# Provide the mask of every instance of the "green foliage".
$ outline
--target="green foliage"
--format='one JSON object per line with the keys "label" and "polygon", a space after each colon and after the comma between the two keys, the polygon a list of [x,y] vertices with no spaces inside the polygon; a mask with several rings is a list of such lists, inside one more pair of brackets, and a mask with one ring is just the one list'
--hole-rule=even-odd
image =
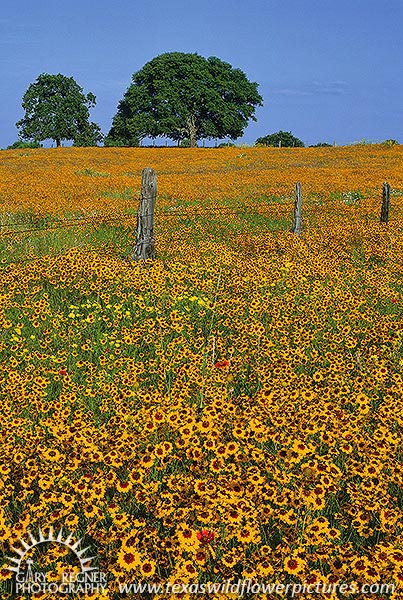
{"label": "green foliage", "polygon": [[363,145],[365,146],[370,145],[374,145],[379,144],[379,141],[370,140],[365,138],[360,139],[362,140],[355,141],[348,145],[353,146],[359,146]]}
{"label": "green foliage", "polygon": [[304,147],[304,143],[299,139],[293,136],[291,132],[287,132],[280,130],[279,132],[273,133],[257,139],[255,144],[256,146],[260,145],[277,147],[281,145],[281,147]]}
{"label": "green foliage", "polygon": [[23,97],[22,106],[25,111],[25,117],[15,124],[20,131],[21,138],[38,142],[47,139],[53,139],[59,147],[62,140],[73,140],[76,145],[93,145],[102,139],[99,126],[89,122],[89,108],[95,106],[96,100],[95,96],[91,93],[84,95],[83,90],[72,77],[67,77],[61,74],[53,75],[44,73],[38,76],[37,80],[29,86]]}
{"label": "green foliage", "polygon": [[262,106],[262,99],[257,90],[258,84],[249,82],[244,73],[215,57],[204,58],[196,54],[174,52],[160,55],[149,62],[139,71],[133,75],[131,84],[120,102],[106,141],[109,146],[113,142],[119,145],[136,145],[132,141],[148,137],[166,136],[175,141],[189,139],[192,147],[196,145],[197,140],[230,137],[234,139],[241,136],[249,120],[256,120],[254,115],[256,106]]}
{"label": "green foliage", "polygon": [[392,147],[398,145],[399,145],[398,141],[394,139],[388,139],[382,142],[383,147],[384,146],[387,147]]}
{"label": "green foliage", "polygon": [[[108,223],[96,222],[88,223],[84,218],[82,224],[79,219],[74,227],[63,227],[56,217],[49,215],[40,215],[30,211],[9,215],[8,222],[13,223],[16,234],[11,241],[6,237],[0,238],[0,254],[4,259],[2,265],[29,258],[54,255],[74,247],[78,248],[85,247],[91,249],[106,250],[110,251],[112,245],[117,256],[126,256],[129,249],[128,238],[130,230],[121,223]],[[34,229],[29,236],[23,234],[19,237],[18,232],[28,228]],[[78,218],[73,213],[70,218]]]}
{"label": "green foliage", "polygon": [[308,146],[311,147],[332,147],[332,144],[331,144],[324,142],[319,142],[319,143],[312,145]]}
{"label": "green foliage", "polygon": [[93,177],[110,177],[109,173],[98,172],[98,171],[91,169],[87,168],[80,171],[76,171],[75,174],[79,175],[83,175]]}
{"label": "green foliage", "polygon": [[116,136],[116,132],[112,128],[108,134],[104,139],[104,147],[136,147],[140,146],[140,138],[135,136],[126,138]]}
{"label": "green foliage", "polygon": [[93,122],[89,123],[86,123],[81,131],[77,135],[74,140],[73,145],[82,147],[95,146],[103,140],[103,135],[100,128],[98,124]]}
{"label": "green foliage", "polygon": [[263,137],[258,138],[255,145],[260,145],[278,147],[278,146],[285,147],[304,147],[304,143],[297,137],[293,136],[291,132],[287,132],[280,130],[279,132],[273,133]]}
{"label": "green foliage", "polygon": [[231,147],[235,147],[235,144],[231,142],[225,142],[221,143],[216,147],[220,148]]}
{"label": "green foliage", "polygon": [[34,149],[42,147],[42,145],[38,142],[28,142],[20,140],[18,140],[11,145],[7,147],[8,150],[13,149]]}
{"label": "green foliage", "polygon": [[189,138],[185,138],[181,140],[179,146],[181,147],[185,147],[187,148],[191,146],[191,143]]}

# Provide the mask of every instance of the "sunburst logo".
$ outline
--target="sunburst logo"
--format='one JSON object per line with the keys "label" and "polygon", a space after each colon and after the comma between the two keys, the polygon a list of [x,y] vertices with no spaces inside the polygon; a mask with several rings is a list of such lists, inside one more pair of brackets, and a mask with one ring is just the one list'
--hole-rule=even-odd
{"label": "sunburst logo", "polygon": [[[106,584],[106,575],[98,570],[96,566],[90,566],[96,556],[86,556],[90,546],[83,547],[83,537],[76,541],[71,532],[64,536],[62,526],[56,535],[51,526],[45,534],[39,526],[36,538],[31,532],[27,532],[30,541],[21,538],[17,541],[20,547],[11,546],[11,549],[16,556],[6,556],[10,564],[4,568],[15,573],[17,593],[37,593],[41,592],[58,593],[83,593],[105,590]],[[33,571],[33,560],[27,557],[33,549],[42,544],[58,544],[63,546],[75,555],[80,566],[80,573],[62,573],[61,582],[47,582],[46,573]],[[26,564],[26,571],[22,568]]]}
{"label": "sunburst logo", "polygon": [[[69,533],[65,540],[63,537],[63,528],[60,529],[57,535],[54,535],[52,526],[49,528],[47,537],[46,537],[40,527],[38,530],[38,540],[33,536],[31,532],[27,532],[31,542],[28,544],[22,537],[18,541],[22,547],[22,549],[11,547],[11,550],[17,554],[20,558],[8,557],[6,558],[16,565],[6,567],[7,570],[16,572],[17,574],[20,573],[21,565],[27,553],[40,544],[51,543],[57,543],[62,545],[74,553],[80,564],[82,574],[97,569],[87,565],[96,558],[94,556],[86,557],[84,556],[89,547],[81,549],[79,548],[82,542],[83,538],[73,543],[73,534]],[[28,564],[33,564],[30,560]]]}

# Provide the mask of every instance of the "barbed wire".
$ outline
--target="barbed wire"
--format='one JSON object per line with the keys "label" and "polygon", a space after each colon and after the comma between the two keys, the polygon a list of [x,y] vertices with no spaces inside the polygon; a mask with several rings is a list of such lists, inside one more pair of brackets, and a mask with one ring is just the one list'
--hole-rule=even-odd
{"label": "barbed wire", "polygon": [[[17,229],[26,224],[26,221],[18,221],[11,223],[0,223],[0,238],[15,235],[28,234],[40,231],[49,231],[78,226],[86,226],[91,225],[95,227],[104,224],[118,223],[122,225],[125,218],[129,223],[140,218],[151,216],[151,212],[141,216],[139,212],[131,214],[125,211],[113,212],[109,212],[54,220],[48,223],[40,223],[40,215],[37,216],[38,227],[32,226],[21,229]],[[195,217],[228,216],[267,216],[265,209],[280,203],[273,196],[273,201],[260,206],[260,211],[252,210],[253,206],[237,205],[231,207],[217,206],[207,207],[203,210],[193,210],[190,206],[184,211],[177,212],[182,206],[173,207],[168,209],[154,211],[154,217],[184,217],[191,218]],[[374,199],[374,194],[352,198],[350,202],[342,200],[358,192],[350,191],[348,192],[337,192],[341,197],[326,200],[321,206],[325,203],[330,204],[344,204],[346,208],[359,208],[358,201]],[[311,197],[307,199],[310,209],[316,205],[312,203],[314,192],[311,192]],[[364,219],[375,218],[371,212],[359,216]],[[345,211],[332,211],[330,215],[344,215]],[[402,212],[392,206],[392,212]],[[286,198],[291,204],[293,197]],[[42,219],[52,218],[49,214]],[[255,199],[254,204],[259,201]]]}
{"label": "barbed wire", "polygon": [[[147,213],[143,215],[131,215],[123,212],[121,216],[109,216],[102,214],[85,218],[81,217],[72,219],[65,219],[36,227],[14,230],[25,223],[13,223],[0,225],[0,235],[4,236],[25,233],[54,230],[77,225],[94,225],[116,222],[122,223],[123,219],[134,220],[152,215],[152,213]],[[261,212],[253,211],[244,208],[240,211],[228,210],[224,210],[220,207],[215,208],[211,208],[205,211],[200,211],[188,212],[158,211],[154,212],[154,216],[158,217],[162,216],[173,217],[193,217],[200,216],[211,217],[212,214],[220,216],[260,215],[263,214]],[[6,231],[1,230],[6,229]]]}
{"label": "barbed wire", "polygon": [[[110,211],[106,213],[99,213],[91,215],[81,215],[77,217],[64,218],[55,220],[49,215],[45,215],[43,219],[52,218],[53,220],[48,227],[42,225],[38,227],[31,227],[25,230],[21,230],[21,233],[39,230],[52,229],[56,227],[56,223],[60,223],[59,227],[68,226],[83,223],[87,223],[91,220],[103,221],[108,220],[118,220],[120,215],[126,218],[134,218],[138,216],[138,212],[131,214],[126,211],[120,211],[117,215],[116,211]],[[229,214],[238,214],[234,209],[242,210],[249,214],[262,214],[251,210],[250,207],[243,205],[236,205],[228,208],[221,206],[211,206],[202,211],[192,211],[190,206],[185,212],[177,212],[183,206],[174,207],[164,210],[158,210],[154,211],[154,216],[208,216],[212,213]],[[335,192],[335,194],[340,194],[340,198],[331,198],[326,200],[327,203],[339,202],[343,199],[360,192],[353,191],[344,192]],[[0,223],[0,230],[17,228],[26,224],[26,220],[23,220],[10,223]],[[352,199],[352,204],[355,201],[374,199],[374,195],[378,190],[373,193],[364,196],[360,195],[357,199]],[[309,192],[307,200],[309,203],[318,196],[313,192]],[[272,195],[270,204],[278,204],[278,196]],[[284,196],[285,200],[293,201],[293,196]],[[41,214],[32,216],[34,221],[36,216],[38,221],[41,219]],[[260,199],[253,199],[252,202],[257,203]]]}
{"label": "barbed wire", "polygon": [[[55,253],[33,256],[32,255],[25,258],[13,260],[2,264],[0,262],[0,270],[4,270],[3,272],[9,268],[29,263],[45,261],[49,259],[53,259],[64,255],[70,248],[67,246]],[[85,246],[81,245],[79,250],[84,250],[100,252],[104,255],[122,260],[126,260],[131,263],[132,262],[129,256],[121,248],[121,252],[118,251],[119,246],[111,242],[106,245],[93,246],[89,244]],[[366,218],[371,217],[379,223],[379,218],[374,216],[373,214],[366,214],[361,215],[362,219]],[[164,251],[171,250],[174,244],[174,240],[171,240],[164,249]],[[278,227],[277,230],[280,231],[290,230],[290,227]],[[311,247],[308,241],[303,236],[301,239],[309,248]],[[403,227],[398,227],[399,232],[403,231]],[[345,213],[337,213],[341,215]],[[268,231],[272,231],[271,227]]]}

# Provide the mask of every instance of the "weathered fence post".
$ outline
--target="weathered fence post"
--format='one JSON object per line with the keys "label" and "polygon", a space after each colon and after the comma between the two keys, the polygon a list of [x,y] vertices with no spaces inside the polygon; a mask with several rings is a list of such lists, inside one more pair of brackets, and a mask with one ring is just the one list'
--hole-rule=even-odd
{"label": "weathered fence post", "polygon": [[295,188],[295,194],[294,213],[293,222],[291,231],[299,235],[302,230],[302,199],[301,184],[297,181]]}
{"label": "weathered fence post", "polygon": [[387,223],[388,221],[389,212],[390,198],[390,185],[389,185],[386,180],[383,184],[383,198],[381,212],[380,222],[383,223]]}
{"label": "weathered fence post", "polygon": [[152,168],[144,168],[142,172],[142,184],[139,207],[137,217],[137,225],[136,244],[130,257],[134,260],[154,259],[154,246],[155,242],[154,229],[154,213],[157,189],[156,175]]}

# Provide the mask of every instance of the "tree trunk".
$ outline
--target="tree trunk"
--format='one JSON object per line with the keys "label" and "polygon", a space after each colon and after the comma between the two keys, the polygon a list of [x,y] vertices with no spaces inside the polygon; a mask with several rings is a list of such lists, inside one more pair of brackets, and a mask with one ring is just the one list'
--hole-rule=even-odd
{"label": "tree trunk", "polygon": [[190,138],[190,147],[192,148],[196,147],[197,143],[197,138],[193,135],[191,133]]}
{"label": "tree trunk", "polygon": [[60,138],[56,138],[56,147],[60,147],[61,145],[61,140]]}
{"label": "tree trunk", "polygon": [[189,136],[190,146],[192,148],[196,147],[197,143],[197,128],[194,115],[193,115],[187,118],[187,128]]}

